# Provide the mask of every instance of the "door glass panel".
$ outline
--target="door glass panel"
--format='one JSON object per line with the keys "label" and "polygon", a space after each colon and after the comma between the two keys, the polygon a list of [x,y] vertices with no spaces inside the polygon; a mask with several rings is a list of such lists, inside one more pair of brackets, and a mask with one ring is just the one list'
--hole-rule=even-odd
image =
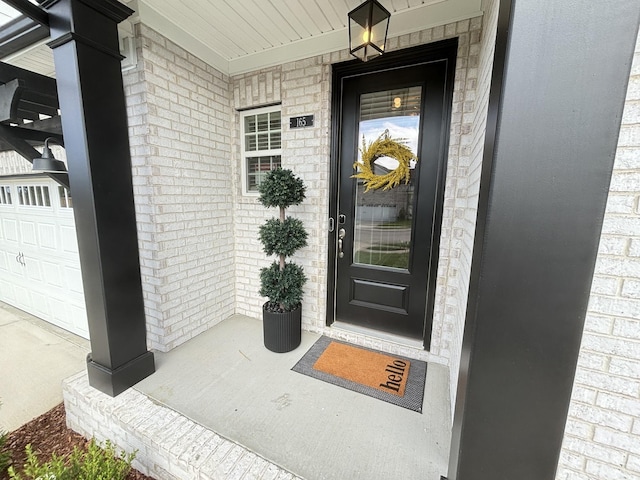
{"label": "door glass panel", "polygon": [[[408,185],[402,180],[400,184],[387,190],[381,188],[365,191],[365,182],[359,178],[356,192],[353,255],[354,263],[402,269],[408,269],[412,242],[412,235],[414,187],[414,174],[416,162],[412,160],[410,164],[410,177]],[[358,145],[369,144],[387,132],[391,138],[406,145],[414,154],[418,154],[417,150],[419,131],[421,96],[421,86],[367,93],[360,96],[360,104],[358,138]],[[391,157],[381,157],[374,162],[372,170],[375,175],[384,175],[392,171],[398,166],[399,162]],[[358,150],[358,162],[362,161],[362,152]]]}

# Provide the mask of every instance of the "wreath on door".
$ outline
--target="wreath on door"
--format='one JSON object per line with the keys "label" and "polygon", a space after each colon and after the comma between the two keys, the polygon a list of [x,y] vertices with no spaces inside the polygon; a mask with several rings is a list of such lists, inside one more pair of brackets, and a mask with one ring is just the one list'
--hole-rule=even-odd
{"label": "wreath on door", "polygon": [[[365,138],[362,139],[362,146],[360,150],[362,157],[361,162],[357,162],[353,164],[353,168],[360,171],[351,177],[362,179],[365,186],[365,192],[372,190],[379,189],[388,190],[400,184],[402,180],[408,185],[410,178],[410,160],[418,160],[415,154],[405,145],[401,139],[395,139],[391,138],[388,129],[376,139],[367,145]],[[377,159],[383,157],[389,157],[398,161],[398,166],[393,170],[385,174],[375,174],[373,168],[374,163]]]}

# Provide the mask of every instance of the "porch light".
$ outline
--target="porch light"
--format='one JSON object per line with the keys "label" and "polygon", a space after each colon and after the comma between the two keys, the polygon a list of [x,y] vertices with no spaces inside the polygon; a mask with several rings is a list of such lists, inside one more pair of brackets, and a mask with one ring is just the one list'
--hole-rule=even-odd
{"label": "porch light", "polygon": [[32,171],[58,172],[66,172],[67,169],[63,161],[56,159],[48,145],[49,141],[55,141],[53,137],[49,137],[45,140],[42,157],[37,158],[33,158]]}
{"label": "porch light", "polygon": [[357,58],[366,61],[384,53],[390,16],[390,12],[383,7],[377,0],[368,0],[348,13],[349,21],[349,41],[350,53]]}

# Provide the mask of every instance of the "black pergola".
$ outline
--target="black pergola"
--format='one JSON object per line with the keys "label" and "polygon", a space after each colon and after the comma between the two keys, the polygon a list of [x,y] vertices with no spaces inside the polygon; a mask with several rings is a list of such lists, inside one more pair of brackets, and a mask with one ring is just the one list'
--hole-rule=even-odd
{"label": "black pergola", "polygon": [[[29,162],[40,155],[33,147],[35,145],[41,145],[47,137],[54,138],[58,144],[64,145],[55,79],[0,62],[0,152],[11,150],[16,151]],[[4,2],[20,11],[22,15],[5,24],[0,31],[0,58],[7,57],[35,43],[48,38],[50,34],[48,12],[26,0],[8,0]],[[69,182],[67,173],[47,173],[62,185],[69,188]],[[51,2],[47,0],[39,3],[44,6]]]}

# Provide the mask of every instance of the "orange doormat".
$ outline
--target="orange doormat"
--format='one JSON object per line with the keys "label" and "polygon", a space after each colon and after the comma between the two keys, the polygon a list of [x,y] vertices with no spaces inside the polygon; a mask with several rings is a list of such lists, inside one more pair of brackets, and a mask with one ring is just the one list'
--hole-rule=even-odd
{"label": "orange doormat", "polygon": [[390,354],[336,340],[321,336],[294,366],[292,370],[317,379],[396,405],[418,412],[422,412],[427,366],[426,362]]}
{"label": "orange doormat", "polygon": [[314,365],[314,369],[389,393],[403,397],[410,368],[410,362],[381,353],[363,349],[358,347],[332,341],[326,348]]}

